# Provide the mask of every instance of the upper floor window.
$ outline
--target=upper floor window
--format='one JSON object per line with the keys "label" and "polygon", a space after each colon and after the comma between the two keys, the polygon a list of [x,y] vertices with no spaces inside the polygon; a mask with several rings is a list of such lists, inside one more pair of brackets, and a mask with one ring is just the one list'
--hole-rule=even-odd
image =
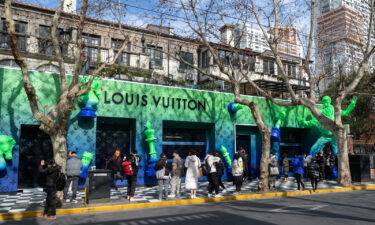
{"label": "upper floor window", "polygon": [[[283,63],[285,72],[287,76],[295,78],[296,76],[296,64],[287,63]],[[278,75],[281,75],[281,71],[279,67],[278,70]]]}
{"label": "upper floor window", "polygon": [[[38,49],[39,53],[49,55],[56,55],[55,50],[53,44],[51,40],[51,26],[39,25]],[[67,55],[68,51],[68,43],[71,39],[71,31],[64,31],[63,29],[59,28],[58,28],[57,32],[59,43],[60,41],[60,48],[62,55]]]}
{"label": "upper floor window", "polygon": [[205,52],[204,50],[201,54],[201,68],[205,68],[209,67],[209,63],[210,59],[209,56],[209,52],[207,49]]}
{"label": "upper floor window", "polygon": [[100,63],[100,50],[99,48],[101,44],[101,37],[99,36],[89,34],[85,34],[82,36],[85,46],[83,50],[85,56],[86,56],[90,63]]}
{"label": "upper floor window", "polygon": [[269,74],[273,75],[275,74],[275,70],[274,65],[275,61],[270,59],[264,59],[263,62],[263,71],[265,74]]}
{"label": "upper floor window", "polygon": [[[194,63],[193,53],[192,53],[181,51],[180,54],[180,56],[183,61],[180,62],[179,69],[186,70],[191,70],[192,68],[189,64],[193,65]],[[182,62],[184,61],[188,63],[186,63]]]}
{"label": "upper floor window", "polygon": [[231,65],[234,67],[242,69],[247,69],[254,70],[255,68],[255,57],[247,54],[242,53],[234,52],[223,50],[219,50],[218,52],[218,56],[222,64],[223,63],[225,65]]}
{"label": "upper floor window", "polygon": [[159,67],[163,67],[163,56],[162,47],[158,47],[150,45],[148,46],[147,47],[147,51],[150,56],[150,68]]}
{"label": "upper floor window", "polygon": [[[127,53],[131,51],[131,43],[129,42],[125,44],[127,45],[126,46],[123,51],[119,56],[116,61],[116,64],[127,66],[130,66],[130,60],[131,54],[129,53]],[[114,56],[116,56],[124,43],[124,40],[112,39],[112,47],[114,50]]]}
{"label": "upper floor window", "polygon": [[[20,51],[27,51],[27,39],[26,35],[27,31],[27,23],[25,22],[19,21],[15,21],[15,30],[17,37],[17,44]],[[0,48],[4,48],[9,49],[10,47],[9,40],[10,42],[9,37],[7,33],[6,21],[5,18],[1,18],[0,25]]]}

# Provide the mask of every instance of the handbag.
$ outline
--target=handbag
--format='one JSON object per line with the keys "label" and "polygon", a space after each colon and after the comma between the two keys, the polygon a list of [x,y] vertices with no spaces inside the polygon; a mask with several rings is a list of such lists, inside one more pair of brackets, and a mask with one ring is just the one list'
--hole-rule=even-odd
{"label": "handbag", "polygon": [[270,175],[278,175],[279,173],[278,167],[274,166],[271,166],[270,169]]}
{"label": "handbag", "polygon": [[165,173],[165,167],[164,167],[161,169],[156,171],[156,178],[159,180],[164,179]]}

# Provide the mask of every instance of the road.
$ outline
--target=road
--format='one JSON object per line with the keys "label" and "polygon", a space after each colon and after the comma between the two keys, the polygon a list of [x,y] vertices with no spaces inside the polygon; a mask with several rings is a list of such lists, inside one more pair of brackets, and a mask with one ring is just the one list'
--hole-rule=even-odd
{"label": "road", "polygon": [[342,225],[369,224],[375,224],[375,190],[368,190],[364,191],[360,191],[314,195],[264,199],[241,201],[235,201],[194,205],[147,209],[115,212],[97,213],[87,214],[58,216],[57,220],[51,221],[40,218],[26,219],[19,221],[14,221],[0,222],[0,224],[13,225],[42,225],[46,224],[63,225],[88,224],[95,225],[162,225],[167,224],[190,225],[204,224],[207,225],[213,224],[218,225],[253,225],[257,224],[262,225],[280,224],[297,225],[325,225],[323,224],[331,225],[338,224]]}

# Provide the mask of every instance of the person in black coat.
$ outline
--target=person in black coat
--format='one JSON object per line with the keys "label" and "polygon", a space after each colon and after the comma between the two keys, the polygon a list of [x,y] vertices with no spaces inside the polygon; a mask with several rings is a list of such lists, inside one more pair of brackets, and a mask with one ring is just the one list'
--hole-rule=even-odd
{"label": "person in black coat", "polygon": [[122,168],[122,163],[121,152],[120,150],[116,150],[109,162],[108,166],[112,173],[111,172],[112,178],[112,187],[113,187],[117,190],[116,182],[118,179],[122,179],[122,174],[121,176]]}
{"label": "person in black coat", "polygon": [[134,201],[134,197],[136,185],[137,176],[139,168],[139,164],[141,160],[141,157],[137,154],[137,150],[134,149],[130,154],[125,157],[123,161],[127,161],[131,162],[131,166],[133,171],[133,175],[129,176],[128,174],[127,178],[126,176],[128,184],[127,193],[127,199],[130,201]]}
{"label": "person in black coat", "polygon": [[52,219],[56,219],[56,191],[57,193],[56,182],[59,175],[60,169],[60,167],[52,160],[50,160],[47,165],[46,165],[44,160],[42,160],[39,167],[39,172],[44,175],[46,179],[45,190],[47,195],[46,200],[43,216],[45,218]]}
{"label": "person in black coat", "polygon": [[308,169],[309,179],[310,177],[312,187],[314,192],[317,190],[318,181],[319,181],[320,172],[320,168],[316,158],[313,158],[311,162],[308,165]]}
{"label": "person in black coat", "polygon": [[249,156],[246,152],[245,148],[241,147],[240,152],[239,150],[239,154],[243,161],[244,169],[244,173],[243,178],[244,182],[247,182],[249,174]]}

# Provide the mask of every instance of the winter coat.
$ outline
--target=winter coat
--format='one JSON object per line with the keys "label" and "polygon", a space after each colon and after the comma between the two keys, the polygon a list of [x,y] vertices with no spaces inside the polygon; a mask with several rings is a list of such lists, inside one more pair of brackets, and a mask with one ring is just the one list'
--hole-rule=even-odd
{"label": "winter coat", "polygon": [[239,158],[234,160],[232,164],[232,172],[233,176],[242,176],[244,172],[244,165],[243,160],[240,156]]}
{"label": "winter coat", "polygon": [[284,174],[289,174],[289,161],[287,157],[284,157],[282,161],[282,165],[284,170]]}
{"label": "winter coat", "polygon": [[248,171],[249,160],[249,156],[246,152],[244,153],[240,152],[239,154],[243,161],[244,167],[244,172],[247,171]]}
{"label": "winter coat", "polygon": [[313,178],[315,177],[319,177],[319,173],[320,169],[318,163],[314,162],[316,161],[311,161],[308,165],[308,171],[309,177]]}
{"label": "winter coat", "polygon": [[165,171],[164,176],[169,176],[171,171],[171,168],[166,159],[159,159],[159,160],[156,164],[154,168],[157,171],[162,169],[165,168]]}
{"label": "winter coat", "polygon": [[58,177],[60,171],[60,167],[58,166],[51,167],[45,166],[41,166],[40,164],[39,168],[39,172],[46,177],[46,187],[49,188],[56,188],[56,181]]}
{"label": "winter coat", "polygon": [[178,155],[173,158],[172,167],[172,176],[180,177],[182,176],[183,164],[182,159],[181,161],[180,155],[179,157]]}
{"label": "winter coat", "polygon": [[297,174],[304,174],[303,165],[304,167],[303,156],[297,156],[294,161],[293,164],[293,172]]}
{"label": "winter coat", "polygon": [[216,164],[220,162],[221,160],[220,158],[215,156],[209,155],[206,160],[206,161],[208,165],[209,171],[207,172],[211,173],[215,173],[217,172],[216,168]]}
{"label": "winter coat", "polygon": [[185,162],[185,166],[187,169],[185,181],[185,185],[186,189],[190,190],[191,189],[198,189],[198,183],[199,167],[201,167],[201,163],[198,157],[194,155],[193,156],[189,156],[187,157]]}
{"label": "winter coat", "polygon": [[80,174],[80,172],[83,166],[81,161],[76,155],[72,155],[67,161],[66,168],[66,175],[70,177],[77,176],[81,175]]}
{"label": "winter coat", "polygon": [[122,170],[122,165],[121,167],[122,161],[121,157],[116,158],[118,159],[111,159],[109,163],[109,169],[114,173],[123,171]]}

